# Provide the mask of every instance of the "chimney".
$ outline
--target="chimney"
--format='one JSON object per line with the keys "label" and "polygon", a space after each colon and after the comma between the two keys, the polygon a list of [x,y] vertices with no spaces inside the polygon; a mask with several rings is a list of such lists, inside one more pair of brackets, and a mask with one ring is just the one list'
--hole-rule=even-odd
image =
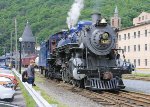
{"label": "chimney", "polygon": [[92,16],[92,23],[93,25],[96,24],[98,20],[101,20],[101,14],[99,13],[94,13],[90,16]]}

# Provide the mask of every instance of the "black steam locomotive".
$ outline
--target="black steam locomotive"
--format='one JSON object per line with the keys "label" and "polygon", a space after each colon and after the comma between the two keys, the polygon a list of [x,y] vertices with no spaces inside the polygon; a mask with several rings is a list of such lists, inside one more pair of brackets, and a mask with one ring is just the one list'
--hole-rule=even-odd
{"label": "black steam locomotive", "polygon": [[122,78],[122,74],[127,74],[132,72],[131,64],[126,65],[128,64],[125,62],[124,56],[122,60],[121,58],[121,54],[120,56],[119,51],[124,51],[120,49],[116,49],[116,33],[112,27],[108,24],[104,18],[101,18],[101,15],[97,13],[93,14],[92,15],[92,22],[90,21],[83,21],[79,22],[77,26],[73,28],[68,31],[62,31],[55,34],[51,35],[49,39],[41,44],[41,48],[39,56],[39,65],[42,71],[45,70],[45,75],[50,78],[54,78],[61,79],[65,82],[70,83],[76,86],[90,89],[95,90],[117,90],[125,88],[125,87],[121,78]]}

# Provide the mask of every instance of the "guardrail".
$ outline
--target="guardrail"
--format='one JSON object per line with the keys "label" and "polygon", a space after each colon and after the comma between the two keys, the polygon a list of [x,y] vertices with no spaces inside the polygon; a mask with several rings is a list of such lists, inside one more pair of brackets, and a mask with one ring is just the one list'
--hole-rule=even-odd
{"label": "guardrail", "polygon": [[[53,106],[53,104],[49,104],[42,96],[33,89],[31,84],[29,84],[26,82],[22,82],[22,83],[26,89],[33,98],[37,104],[38,106],[39,107],[56,107],[58,106],[54,104]],[[12,69],[13,71],[20,80],[21,82],[22,80],[21,74],[20,74],[14,69]]]}

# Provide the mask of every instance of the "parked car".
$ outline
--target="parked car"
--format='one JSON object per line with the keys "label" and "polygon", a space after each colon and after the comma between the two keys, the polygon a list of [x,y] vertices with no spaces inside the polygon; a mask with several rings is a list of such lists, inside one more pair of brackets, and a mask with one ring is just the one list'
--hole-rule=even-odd
{"label": "parked car", "polygon": [[12,69],[8,66],[4,65],[0,65],[0,68],[8,69]]}
{"label": "parked car", "polygon": [[5,68],[1,68],[0,66],[0,73],[13,74],[11,70]]}
{"label": "parked car", "polygon": [[15,83],[14,85],[11,79],[6,77],[0,77],[0,85],[2,85],[8,88],[10,88],[14,89],[14,87]]}
{"label": "parked car", "polygon": [[12,82],[9,78],[5,77],[0,77],[0,99],[7,99],[9,101],[13,101],[14,98],[15,90],[12,88],[14,84]]}
{"label": "parked car", "polygon": [[12,88],[16,89],[18,85],[18,82],[16,78],[12,72],[11,70],[3,69],[1,67],[0,72],[0,77],[6,77],[10,79],[14,85],[14,87]]}

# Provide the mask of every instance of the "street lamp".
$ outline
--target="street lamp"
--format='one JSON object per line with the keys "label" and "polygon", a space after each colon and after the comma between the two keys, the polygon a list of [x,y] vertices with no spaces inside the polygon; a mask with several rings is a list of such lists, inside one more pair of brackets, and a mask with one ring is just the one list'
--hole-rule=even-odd
{"label": "street lamp", "polygon": [[20,50],[20,58],[19,71],[20,75],[21,73],[21,67],[22,63],[21,56],[21,49],[22,51],[21,47],[22,49],[21,42],[22,42],[22,38],[20,36],[19,40]]}

